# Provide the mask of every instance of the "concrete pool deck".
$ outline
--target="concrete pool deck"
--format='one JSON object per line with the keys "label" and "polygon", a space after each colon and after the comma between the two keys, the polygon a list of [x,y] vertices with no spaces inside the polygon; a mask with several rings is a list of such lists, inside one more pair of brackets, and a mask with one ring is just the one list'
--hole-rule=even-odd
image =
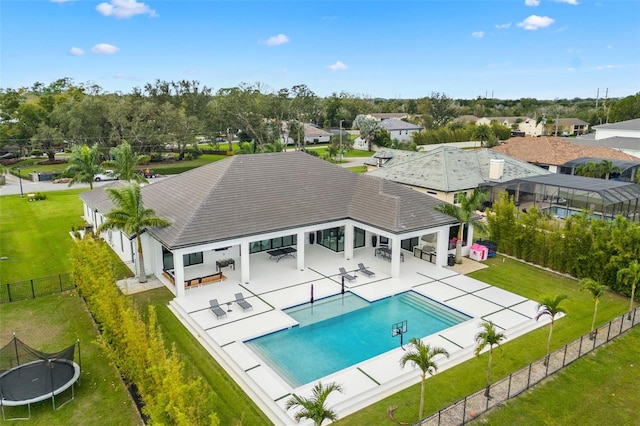
{"label": "concrete pool deck", "polygon": [[[295,259],[271,260],[265,252],[251,255],[251,283],[241,283],[238,264],[236,271],[225,269],[226,281],[189,289],[184,297],[175,299],[169,304],[172,311],[276,425],[295,425],[294,410],[285,411],[285,403],[293,393],[308,397],[317,381],[293,388],[246,346],[243,341],[296,325],[296,321],[283,312],[285,308],[309,302],[311,283],[314,287],[314,300],[337,294],[342,290],[339,266],[353,272],[361,261],[377,275],[370,279],[358,273],[355,282],[345,282],[345,289],[371,302],[410,290],[414,291],[469,315],[472,319],[429,336],[420,336],[424,342],[447,349],[451,357],[438,360],[439,372],[474,357],[475,337],[483,320],[491,320],[510,340],[544,325],[549,321],[534,321],[538,303],[458,273],[452,268],[438,266],[405,253],[405,261],[401,263],[401,277],[391,278],[389,262],[375,257],[372,248],[355,249],[353,259],[345,260],[342,253],[335,253],[320,246],[309,245],[305,247],[306,270],[298,272]],[[342,385],[344,393],[333,392],[326,402],[342,418],[402,389],[420,382],[419,370],[409,365],[401,370],[399,360],[405,352],[400,347],[320,379],[322,383],[336,382]],[[209,300],[214,297],[227,312],[226,318],[218,319],[209,309]],[[254,309],[243,311],[234,301],[237,292],[241,292]],[[409,332],[405,337],[405,343],[412,337]]]}

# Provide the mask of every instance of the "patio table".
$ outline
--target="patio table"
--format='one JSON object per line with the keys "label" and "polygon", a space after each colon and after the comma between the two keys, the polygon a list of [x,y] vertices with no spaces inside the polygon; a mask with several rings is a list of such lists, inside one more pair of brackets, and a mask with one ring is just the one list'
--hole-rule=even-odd
{"label": "patio table", "polygon": [[277,263],[283,258],[289,256],[293,258],[295,258],[295,254],[297,251],[295,248],[291,247],[281,247],[283,248],[279,248],[265,252],[270,255],[270,258],[277,258]]}

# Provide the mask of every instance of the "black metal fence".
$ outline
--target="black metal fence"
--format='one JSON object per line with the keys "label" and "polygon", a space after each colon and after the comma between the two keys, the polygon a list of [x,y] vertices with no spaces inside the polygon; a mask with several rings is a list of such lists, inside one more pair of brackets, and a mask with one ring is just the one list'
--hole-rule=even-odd
{"label": "black metal fence", "polygon": [[71,273],[63,273],[57,275],[4,284],[0,284],[0,303],[5,303],[34,298],[73,289],[75,286]]}
{"label": "black metal fence", "polygon": [[500,404],[516,396],[542,381],[542,380],[603,345],[640,323],[640,306],[632,311],[614,319],[596,330],[594,334],[589,333],[550,354],[547,362],[545,357],[537,360],[504,378],[491,384],[488,390],[490,398],[485,395],[486,388],[480,390],[418,422],[413,425],[426,426],[441,425],[452,426],[463,425]]}

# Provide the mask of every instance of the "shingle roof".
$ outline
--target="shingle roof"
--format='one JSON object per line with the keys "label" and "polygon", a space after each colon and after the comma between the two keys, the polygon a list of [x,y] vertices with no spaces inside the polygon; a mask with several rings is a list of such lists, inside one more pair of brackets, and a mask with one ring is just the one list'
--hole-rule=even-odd
{"label": "shingle roof", "polygon": [[594,129],[605,129],[610,130],[610,129],[633,130],[640,130],[640,117],[635,119],[614,123],[605,124],[601,125],[593,126]]}
{"label": "shingle roof", "polygon": [[[234,156],[154,183],[141,188],[144,205],[172,222],[170,227],[149,230],[154,236],[171,249],[294,228],[348,218],[394,233],[416,230],[455,223],[454,219],[433,209],[442,202],[396,183],[365,175],[360,175],[302,152],[289,152]],[[101,195],[82,196],[87,203],[91,200],[101,200]],[[110,207],[101,204],[101,211],[108,211]]]}
{"label": "shingle roof", "polygon": [[501,181],[507,181],[512,179],[551,173],[541,168],[488,149],[470,150],[463,150],[455,147],[441,146],[427,152],[412,152],[384,149],[377,153],[374,157],[392,158],[380,168],[366,173],[370,175],[380,177],[407,185],[447,192],[452,192],[474,188],[480,184],[489,181],[489,172],[491,159],[504,159],[504,169]]}
{"label": "shingle roof", "polygon": [[415,124],[396,119],[387,119],[380,122],[380,126],[390,131],[395,130],[421,130],[423,127]]}
{"label": "shingle roof", "polygon": [[573,139],[575,144],[589,146],[597,146],[610,148],[618,150],[640,150],[640,138],[626,137],[617,136],[606,138],[597,139],[593,138],[594,133],[589,135],[593,136],[589,138],[584,138],[582,137]]}
{"label": "shingle roof", "polygon": [[615,159],[635,161],[639,159],[630,155],[610,148],[580,145],[570,142],[565,139],[556,137],[515,137],[507,140],[501,145],[492,148],[492,150],[497,151],[526,162],[533,163],[553,165],[561,165],[576,158],[585,157],[592,157],[604,159]]}

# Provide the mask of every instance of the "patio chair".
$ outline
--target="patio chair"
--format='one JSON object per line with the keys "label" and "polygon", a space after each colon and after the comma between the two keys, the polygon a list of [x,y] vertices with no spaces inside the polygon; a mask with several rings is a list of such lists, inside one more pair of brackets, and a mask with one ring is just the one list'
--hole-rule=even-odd
{"label": "patio chair", "polygon": [[349,274],[347,272],[344,267],[339,268],[339,269],[341,276],[348,280],[350,282],[355,280],[356,278],[356,277]]}
{"label": "patio chair", "polygon": [[245,311],[251,309],[253,309],[251,304],[245,300],[242,294],[243,293],[236,293],[235,296],[236,300],[235,300],[238,305]]}
{"label": "patio chair", "polygon": [[363,263],[358,263],[359,271],[360,272],[370,278],[374,277],[375,275],[375,273],[374,272],[369,270],[365,267]]}
{"label": "patio chair", "polygon": [[224,309],[221,308],[217,300],[218,299],[211,299],[209,302],[211,311],[215,314],[217,318],[224,317],[228,316]]}

